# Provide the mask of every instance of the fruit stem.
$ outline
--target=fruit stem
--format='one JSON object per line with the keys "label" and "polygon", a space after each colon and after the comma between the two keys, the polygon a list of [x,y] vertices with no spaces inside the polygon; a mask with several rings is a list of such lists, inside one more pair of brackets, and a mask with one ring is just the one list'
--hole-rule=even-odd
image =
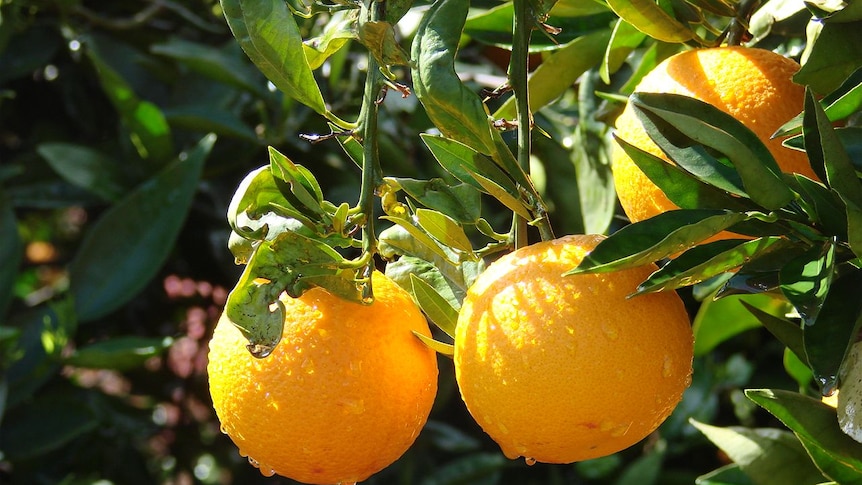
{"label": "fruit stem", "polygon": [[[377,249],[377,242],[374,230],[374,198],[377,185],[382,182],[382,171],[380,166],[377,131],[378,125],[378,109],[381,93],[384,87],[378,63],[370,52],[367,57],[367,73],[363,95],[363,99],[356,132],[361,138],[363,148],[361,186],[358,204],[360,209],[366,216],[361,232],[363,259],[367,258],[367,266],[364,276],[368,276],[365,294],[371,295],[371,280],[370,276],[373,269],[373,255]],[[377,16],[377,4],[373,2],[372,7],[368,9],[368,20],[375,20]]]}
{"label": "fruit stem", "polygon": [[728,28],[727,45],[732,46],[740,45],[748,32],[749,21],[752,14],[760,4],[762,0],[742,0],[739,4],[736,15],[731,21]]}

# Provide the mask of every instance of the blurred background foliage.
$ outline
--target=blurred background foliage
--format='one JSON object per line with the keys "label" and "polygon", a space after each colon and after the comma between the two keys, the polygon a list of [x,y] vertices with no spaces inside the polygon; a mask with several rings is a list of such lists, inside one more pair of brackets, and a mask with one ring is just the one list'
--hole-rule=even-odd
{"label": "blurred background foliage", "polygon": [[[359,192],[359,171],[335,142],[311,143],[307,138],[330,132],[324,118],[277,91],[247,58],[228,29],[217,0],[86,1],[82,0],[0,0],[0,401],[0,484],[289,483],[287,479],[261,477],[220,431],[205,385],[206,342],[240,270],[227,249],[226,208],[239,182],[250,171],[268,162],[268,145],[311,170],[332,202],[355,201]],[[695,318],[698,345],[693,384],[676,411],[654,436],[618,455],[571,465],[528,465],[506,459],[467,414],[458,396],[450,360],[441,357],[441,388],[429,423],[409,453],[368,483],[441,484],[688,484],[730,460],[689,423],[689,418],[716,425],[781,426],[742,394],[747,386],[803,390],[812,377],[785,356],[785,348],[732,300],[768,296],[732,296],[701,309],[696,289],[681,290]],[[632,43],[610,70],[604,55],[616,16],[601,2],[562,2],[571,9],[548,23],[563,28],[556,45],[543,35],[534,35],[533,68],[577,39],[567,58],[573,76],[537,115],[532,172],[558,234],[612,231],[626,223],[617,207],[607,166],[608,126],[642,72],[680,47],[631,34]],[[472,90],[491,91],[505,83],[511,25],[511,4],[476,0],[463,37],[457,72]],[[385,175],[426,179],[445,175],[417,134],[434,129],[415,97],[390,92],[380,109],[381,158]],[[367,51],[339,35],[329,14],[298,20],[304,38],[346,44],[315,71],[331,111],[348,120],[359,112]],[[796,57],[802,53],[809,12],[794,10],[769,17],[762,44]],[[418,1],[398,26],[399,39],[407,46],[427,2]],[[483,216],[502,232],[511,213],[490,198],[483,204]],[[489,98],[489,108],[506,112],[505,99]],[[595,399],[602,399],[602,382],[596,382]],[[715,324],[733,320],[733,329]],[[408,71],[394,68],[402,80]]]}

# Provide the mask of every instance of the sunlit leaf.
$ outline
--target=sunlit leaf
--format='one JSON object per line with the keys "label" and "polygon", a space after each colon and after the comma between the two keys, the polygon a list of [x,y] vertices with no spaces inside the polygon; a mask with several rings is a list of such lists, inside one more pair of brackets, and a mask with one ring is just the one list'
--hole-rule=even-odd
{"label": "sunlit leaf", "polygon": [[124,175],[121,169],[122,165],[116,160],[101,152],[87,146],[67,143],[42,143],[37,148],[37,152],[48,161],[52,168],[66,180],[97,195],[107,201],[115,201],[128,192],[128,182],[124,180]]}
{"label": "sunlit leaf", "polygon": [[609,0],[608,4],[618,16],[645,34],[653,38],[666,42],[682,43],[697,38],[696,34],[687,27],[669,15],[654,0]]}
{"label": "sunlit leaf", "polygon": [[623,19],[618,19],[615,24],[610,40],[607,44],[607,48],[601,65],[600,72],[603,81],[607,84],[611,84],[610,75],[617,71],[624,64],[630,53],[642,43],[646,37],[644,33],[638,30]]}
{"label": "sunlit leaf", "polygon": [[415,212],[416,219],[419,225],[429,234],[438,241],[447,246],[458,251],[471,255],[473,250],[472,245],[463,228],[458,222],[442,212],[419,208]]}
{"label": "sunlit leaf", "polygon": [[835,248],[831,241],[819,247],[815,247],[802,255],[790,261],[781,269],[780,276],[782,292],[795,307],[807,325],[814,323],[828,293],[834,273]]}
{"label": "sunlit leaf", "polygon": [[75,349],[74,353],[63,359],[64,364],[79,367],[99,369],[110,369],[125,371],[141,367],[148,359],[162,354],[174,341],[170,338],[145,338],[133,336],[123,336],[107,340],[101,341]]}
{"label": "sunlit leaf", "polygon": [[433,287],[421,277],[411,274],[411,283],[412,293],[425,314],[430,318],[432,322],[452,338],[453,338],[458,317],[458,309],[454,307]]}
{"label": "sunlit leaf", "polygon": [[431,209],[439,211],[462,223],[469,224],[475,223],[481,215],[481,204],[480,193],[472,185],[465,183],[454,185],[447,184],[444,180],[437,178],[429,180],[420,180],[401,178],[395,178],[402,190],[419,203]]}

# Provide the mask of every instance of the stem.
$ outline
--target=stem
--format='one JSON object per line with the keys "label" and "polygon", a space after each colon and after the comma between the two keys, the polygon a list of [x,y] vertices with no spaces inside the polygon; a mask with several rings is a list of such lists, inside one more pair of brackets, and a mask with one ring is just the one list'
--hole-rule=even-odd
{"label": "stem", "polygon": [[[374,199],[376,187],[381,179],[377,132],[378,118],[378,97],[383,87],[382,76],[379,70],[379,66],[373,55],[369,52],[368,57],[367,75],[364,89],[362,105],[357,130],[362,139],[363,151],[361,183],[360,195],[358,205],[361,211],[366,214],[366,220],[362,230],[362,246],[363,258],[369,258],[364,276],[368,277],[364,292],[363,299],[371,296],[371,273],[374,268],[373,255],[377,249],[377,241],[374,229]],[[369,10],[369,20],[373,20],[377,17],[376,13],[377,9],[373,6]]]}
{"label": "stem", "polygon": [[730,46],[740,45],[744,37],[748,30],[749,21],[752,14],[760,4],[762,0],[742,0],[737,10],[737,15],[731,21],[727,38],[727,44]]}
{"label": "stem", "polygon": [[[514,19],[512,52],[508,72],[509,83],[516,99],[516,116],[518,121],[517,140],[517,159],[524,172],[529,176],[530,170],[531,138],[531,131],[533,119],[530,107],[528,84],[528,67],[530,39],[536,14],[531,9],[529,0],[514,0]],[[549,240],[554,238],[552,230],[542,201],[535,201],[538,217],[535,223],[540,232],[542,240]],[[527,221],[515,214],[513,222],[515,249],[528,245]]]}
{"label": "stem", "polygon": [[[528,0],[514,0],[514,19],[512,52],[508,72],[509,84],[513,91],[516,102],[516,116],[518,121],[517,138],[517,159],[524,172],[529,175],[530,166],[532,114],[530,110],[528,88],[528,67],[529,45],[532,31],[531,16],[531,11]],[[515,214],[513,222],[515,249],[528,245],[527,228],[527,221]]]}

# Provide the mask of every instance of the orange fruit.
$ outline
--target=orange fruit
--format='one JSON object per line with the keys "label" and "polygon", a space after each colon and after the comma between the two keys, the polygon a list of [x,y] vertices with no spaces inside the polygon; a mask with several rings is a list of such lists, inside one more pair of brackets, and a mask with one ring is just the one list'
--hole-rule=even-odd
{"label": "orange fruit", "polygon": [[426,421],[436,394],[438,369],[435,352],[423,344],[412,332],[430,336],[428,324],[409,294],[380,272],[373,274],[374,303],[366,305],[346,301],[320,288],[311,289],[298,298],[282,297],[286,310],[282,341],[267,358],[254,358],[246,348],[248,342],[230,320],[222,316],[210,341],[208,369],[211,397],[223,431],[235,442],[240,452],[265,475],[279,474],[301,482],[317,484],[351,483],[364,480],[397,460],[413,443]]}
{"label": "orange fruit", "polygon": [[651,265],[616,272],[565,276],[603,237],[595,235],[573,235],[525,247],[501,257],[487,268],[469,289],[459,313],[455,337],[454,365],[461,396],[471,415],[509,458],[524,457],[528,462],[569,463],[612,454],[633,445],[655,430],[671,414],[691,380],[693,349],[693,338],[689,317],[679,296],[673,291],[627,298],[656,267]]}
{"label": "orange fruit", "polygon": [[[802,111],[804,100],[804,87],[792,82],[792,76],[800,67],[796,62],[779,54],[764,49],[740,47],[719,47],[684,51],[665,60],[643,78],[634,92],[682,94],[704,101],[733,116],[754,132],[765,144],[783,172],[798,173],[817,180],[805,153],[783,147],[780,139],[770,139],[777,129]],[[633,223],[663,212],[677,208],[652,181],[647,178],[619,146],[615,146],[612,163],[613,176],[618,196],[625,213]],[[635,114],[630,104],[616,120],[616,134],[629,143],[667,161],[667,157],[649,137]]]}

